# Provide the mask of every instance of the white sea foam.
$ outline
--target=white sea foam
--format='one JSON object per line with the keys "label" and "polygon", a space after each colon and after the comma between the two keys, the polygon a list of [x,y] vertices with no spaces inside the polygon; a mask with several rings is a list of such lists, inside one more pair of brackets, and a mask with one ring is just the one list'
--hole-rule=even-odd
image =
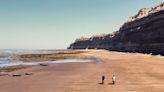
{"label": "white sea foam", "polygon": [[35,50],[21,49],[0,49],[0,56],[5,56],[3,57],[7,56],[5,57],[10,56],[14,54],[18,55],[23,54],[53,54],[58,53],[58,51],[52,50]]}

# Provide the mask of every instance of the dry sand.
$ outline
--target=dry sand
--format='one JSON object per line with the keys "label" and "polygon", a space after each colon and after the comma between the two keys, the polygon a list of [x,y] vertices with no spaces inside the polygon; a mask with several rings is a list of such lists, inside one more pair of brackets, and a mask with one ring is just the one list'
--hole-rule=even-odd
{"label": "dry sand", "polygon": [[[4,76],[0,76],[0,92],[163,92],[164,90],[164,57],[147,55],[139,54],[135,54],[115,52],[111,52],[103,50],[93,50],[91,51],[83,54],[96,57],[102,60],[102,62],[100,63],[67,63],[53,64],[49,64],[49,66],[37,66],[23,69],[14,71],[12,71],[23,75],[18,77]],[[116,74],[116,85],[111,85],[111,80],[112,74]],[[100,84],[101,82],[101,78],[102,74],[106,76],[105,83],[104,85]],[[24,75],[25,72],[34,73],[31,75]]]}

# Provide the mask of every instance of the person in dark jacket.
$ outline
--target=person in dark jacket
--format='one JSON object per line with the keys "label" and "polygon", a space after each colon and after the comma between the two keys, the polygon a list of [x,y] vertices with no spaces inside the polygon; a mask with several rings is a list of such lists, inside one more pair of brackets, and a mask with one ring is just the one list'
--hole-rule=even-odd
{"label": "person in dark jacket", "polygon": [[102,84],[104,84],[105,76],[103,74],[102,79]]}

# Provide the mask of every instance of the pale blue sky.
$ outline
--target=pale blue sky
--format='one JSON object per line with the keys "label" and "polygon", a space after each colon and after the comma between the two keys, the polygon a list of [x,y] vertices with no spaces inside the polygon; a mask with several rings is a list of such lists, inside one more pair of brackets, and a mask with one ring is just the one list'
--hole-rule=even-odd
{"label": "pale blue sky", "polygon": [[90,36],[95,34],[104,33],[111,33],[119,29],[122,24],[127,21],[128,17],[132,16],[138,12],[138,10],[144,7],[148,7],[156,5],[164,0],[0,0],[0,49],[57,49],[63,49],[69,46],[70,43],[74,42],[75,39],[84,36]]}

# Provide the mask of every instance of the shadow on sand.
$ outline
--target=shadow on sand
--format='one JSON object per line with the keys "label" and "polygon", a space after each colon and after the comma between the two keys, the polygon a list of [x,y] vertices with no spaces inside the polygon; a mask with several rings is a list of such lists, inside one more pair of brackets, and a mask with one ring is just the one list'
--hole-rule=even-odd
{"label": "shadow on sand", "polygon": [[115,85],[112,83],[108,83],[108,85]]}
{"label": "shadow on sand", "polygon": [[98,83],[98,84],[103,85],[105,83],[100,82],[102,83]]}
{"label": "shadow on sand", "polygon": [[[99,85],[103,85],[105,83],[100,82],[102,83],[98,83]],[[108,83],[108,85],[115,85],[112,83]]]}

